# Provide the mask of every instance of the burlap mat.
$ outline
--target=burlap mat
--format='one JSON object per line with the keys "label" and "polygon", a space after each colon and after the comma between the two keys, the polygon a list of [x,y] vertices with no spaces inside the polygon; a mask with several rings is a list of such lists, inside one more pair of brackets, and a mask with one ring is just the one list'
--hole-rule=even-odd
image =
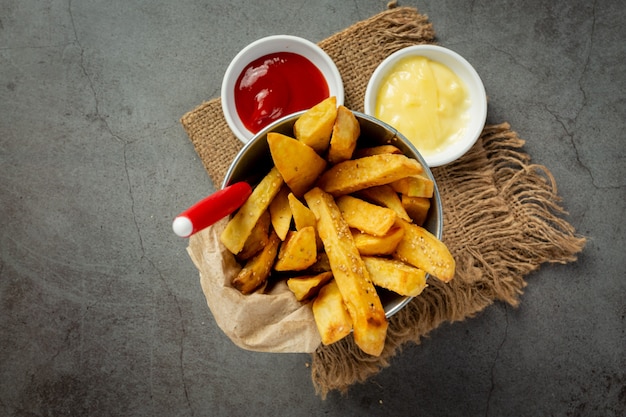
{"label": "burlap mat", "polygon": [[[344,392],[354,383],[364,381],[384,368],[403,345],[410,342],[417,343],[432,330],[444,322],[458,321],[472,316],[497,300],[516,306],[526,284],[524,277],[544,263],[564,263],[573,261],[584,246],[585,239],[577,235],[573,227],[564,219],[554,179],[545,167],[532,164],[529,156],[521,150],[524,143],[507,123],[486,126],[476,145],[460,160],[454,164],[432,169],[441,193],[444,217],[444,239],[458,263],[455,279],[447,285],[431,278],[426,290],[390,319],[387,343],[382,355],[376,358],[363,354],[349,337],[331,346],[319,347],[312,357],[312,379],[317,393],[324,398],[332,389]],[[393,51],[415,44],[435,42],[435,33],[429,19],[412,8],[400,7],[384,11],[366,20],[359,22],[319,43],[336,63],[344,81],[346,106],[361,112],[367,81],[378,64]],[[216,187],[220,186],[229,165],[242,145],[230,131],[223,116],[219,99],[212,99],[181,117],[181,122]]]}

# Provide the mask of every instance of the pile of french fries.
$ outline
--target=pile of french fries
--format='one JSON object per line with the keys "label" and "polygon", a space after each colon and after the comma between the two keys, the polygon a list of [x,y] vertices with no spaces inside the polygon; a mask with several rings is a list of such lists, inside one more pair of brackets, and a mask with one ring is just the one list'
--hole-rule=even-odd
{"label": "pile of french fries", "polygon": [[361,127],[353,113],[330,97],[303,113],[294,124],[293,137],[274,132],[268,133],[267,139],[274,166],[254,189],[247,201],[229,220],[219,239],[243,266],[232,282],[233,287],[246,294],[263,290],[271,278],[284,279],[298,301],[311,304],[314,317],[323,344],[335,343],[352,332],[356,345],[370,355],[379,356],[384,348],[388,322],[376,287],[384,288],[403,296],[417,296],[425,289],[427,273],[447,283],[454,277],[455,262],[447,247],[422,226],[430,207],[434,183],[423,174],[423,168],[419,162],[404,155],[393,144],[365,148],[357,147]]}

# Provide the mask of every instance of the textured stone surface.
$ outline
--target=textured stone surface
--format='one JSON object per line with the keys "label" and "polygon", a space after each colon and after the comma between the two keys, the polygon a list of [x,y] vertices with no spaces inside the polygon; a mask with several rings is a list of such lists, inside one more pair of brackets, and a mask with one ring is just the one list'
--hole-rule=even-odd
{"label": "textured stone surface", "polygon": [[432,18],[440,43],[464,55],[480,72],[490,98],[488,122],[508,121],[527,143],[526,148],[535,161],[553,171],[570,222],[590,240],[576,264],[546,266],[527,278],[529,285],[517,310],[498,303],[466,322],[442,326],[420,345],[407,347],[383,372],[343,396],[334,393],[324,402],[314,395],[307,355],[272,355],[244,351],[234,346],[216,326],[202,296],[196,271],[185,252],[185,243],[170,231],[174,214],[214,190],[178,120],[186,111],[219,94],[222,73],[237,50],[261,36],[278,33],[297,34],[316,42],[387,7],[384,1],[336,2],[158,1],[2,0],[0,10],[0,416],[79,415],[134,416],[375,415],[516,416],[520,415],[617,416],[626,414],[626,276],[624,216],[626,212],[625,170],[626,10],[621,1],[472,1],[402,1]]}

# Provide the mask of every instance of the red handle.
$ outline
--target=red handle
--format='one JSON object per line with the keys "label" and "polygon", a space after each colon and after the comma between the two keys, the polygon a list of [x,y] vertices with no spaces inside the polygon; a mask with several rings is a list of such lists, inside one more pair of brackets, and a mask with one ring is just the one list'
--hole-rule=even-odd
{"label": "red handle", "polygon": [[218,191],[195,204],[191,207],[177,216],[173,222],[173,230],[178,236],[187,237],[205,228],[210,226],[219,220],[229,215],[239,208],[245,202],[252,192],[252,187],[246,182],[238,182]]}

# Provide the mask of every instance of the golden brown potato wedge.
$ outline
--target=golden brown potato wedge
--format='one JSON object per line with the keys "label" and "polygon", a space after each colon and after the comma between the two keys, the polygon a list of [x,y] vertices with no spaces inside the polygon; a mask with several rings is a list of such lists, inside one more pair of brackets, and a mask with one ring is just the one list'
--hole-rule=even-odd
{"label": "golden brown potato wedge", "polygon": [[262,250],[255,256],[249,260],[233,280],[232,285],[244,294],[248,294],[254,291],[263,285],[266,281],[270,273],[281,241],[273,230],[269,237],[268,242]]}
{"label": "golden brown potato wedge", "polygon": [[394,256],[400,260],[421,269],[444,282],[448,282],[454,278],[455,270],[455,261],[446,245],[427,230],[420,226],[398,219],[396,224],[400,226],[404,229],[404,235],[397,247]]}
{"label": "golden brown potato wedge", "polygon": [[389,290],[401,295],[414,297],[420,294],[426,286],[426,272],[420,269],[398,260],[367,256],[362,258],[374,284],[378,286]]}
{"label": "golden brown potato wedge", "polygon": [[371,202],[391,209],[395,211],[397,216],[405,220],[410,221],[412,220],[406,211],[398,194],[388,185],[382,185],[380,186],[371,187],[360,191],[356,193],[357,196]]}
{"label": "golden brown potato wedge", "polygon": [[242,249],[245,243],[261,215],[267,210],[271,202],[280,189],[283,184],[283,178],[278,170],[275,166],[270,171],[253,190],[251,194],[246,201],[229,221],[220,236],[221,241],[232,254],[238,254]]}
{"label": "golden brown potato wedge", "polygon": [[312,148],[318,153],[323,153],[328,149],[331,137],[333,127],[337,114],[337,101],[335,96],[331,96],[309,109],[298,118],[294,125],[294,135],[296,139]]}
{"label": "golden brown potato wedge", "polygon": [[358,121],[352,112],[344,106],[340,105],[337,110],[336,119],[333,127],[327,159],[329,163],[334,164],[346,160],[351,159],[360,133],[360,126]]}
{"label": "golden brown potato wedge", "polygon": [[[316,227],[316,220],[315,216],[311,210],[307,207],[296,197],[291,192],[288,197],[291,210],[292,211],[296,230],[300,230],[305,227],[311,226]],[[316,229],[316,241],[318,250],[322,248],[322,243]]]}
{"label": "golden brown potato wedge", "polygon": [[267,243],[269,238],[270,224],[270,215],[267,209],[261,216],[253,228],[241,251],[236,258],[240,261],[247,260],[259,252]]}
{"label": "golden brown potato wedge", "polygon": [[317,186],[326,192],[336,197],[371,187],[390,183],[409,175],[416,175],[423,172],[423,168],[419,162],[400,154],[381,154],[345,161],[337,164],[325,171],[318,180]]}
{"label": "golden brown potato wedge", "polygon": [[356,246],[359,252],[362,256],[385,255],[392,255],[404,234],[404,229],[400,227],[394,226],[383,236],[376,236],[358,231],[353,231],[353,238]]}
{"label": "golden brown potato wedge", "polygon": [[352,320],[345,304],[344,300],[335,280],[332,280],[321,288],[318,295],[313,302],[312,309],[316,325],[320,334],[322,343],[328,345],[336,342],[347,336],[352,331]]}
{"label": "golden brown potato wedge", "polygon": [[315,216],[311,210],[307,207],[291,192],[288,196],[288,200],[289,204],[294,220],[296,230],[300,230],[305,227],[311,226],[316,227],[316,221]]}
{"label": "golden brown potato wedge", "polygon": [[309,207],[314,213],[317,219],[318,232],[323,242],[335,280],[339,288],[353,323],[355,343],[366,353],[375,356],[380,356],[384,347],[388,324],[382,304],[353,240],[349,227],[343,218],[340,211],[331,195],[316,187],[304,195]]}
{"label": "golden brown potato wedge", "polygon": [[296,196],[301,197],[303,193],[310,189],[318,177],[325,169],[327,162],[320,156],[309,146],[304,143],[285,135],[274,132],[269,132],[267,138],[271,155],[275,165],[282,176],[285,182]]}
{"label": "golden brown potato wedge", "polygon": [[316,233],[314,227],[310,226],[297,231],[289,231],[287,237],[281,246],[274,267],[275,271],[299,271],[307,269],[317,261],[317,256]]}
{"label": "golden brown potato wedge", "polygon": [[396,219],[396,214],[393,210],[373,204],[361,199],[348,195],[344,195],[336,198],[336,203],[339,208],[344,219],[350,227],[375,236],[384,236],[394,224]]}
{"label": "golden brown potato wedge", "polygon": [[316,296],[320,288],[332,279],[332,272],[328,271],[314,275],[310,275],[299,277],[295,277],[287,279],[287,286],[294,294],[298,301],[304,301]]}
{"label": "golden brown potato wedge", "polygon": [[284,241],[291,225],[292,215],[288,199],[288,196],[291,192],[287,185],[283,185],[280,190],[271,203],[269,209],[272,226],[280,238],[280,239]]}
{"label": "golden brown potato wedge", "polygon": [[406,177],[390,183],[390,186],[397,192],[410,197],[419,197],[432,198],[434,191],[434,184],[432,180],[426,177],[419,175]]}
{"label": "golden brown potato wedge", "polygon": [[425,197],[410,197],[402,194],[401,198],[402,204],[405,209],[407,213],[411,218],[416,225],[422,226],[424,223],[428,214],[430,208],[431,200]]}
{"label": "golden brown potato wedge", "polygon": [[394,145],[379,145],[381,146],[368,147],[355,150],[353,157],[357,158],[361,158],[366,156],[370,156],[380,154],[402,154],[402,151]]}

